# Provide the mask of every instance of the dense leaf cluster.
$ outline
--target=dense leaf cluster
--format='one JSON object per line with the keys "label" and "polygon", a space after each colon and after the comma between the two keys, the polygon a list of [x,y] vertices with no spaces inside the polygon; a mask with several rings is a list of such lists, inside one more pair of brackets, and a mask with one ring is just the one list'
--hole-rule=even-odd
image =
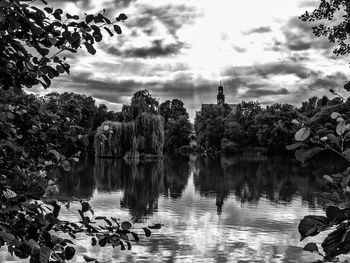
{"label": "dense leaf cluster", "polygon": [[230,153],[240,152],[243,148],[257,147],[263,151],[270,153],[286,153],[285,145],[292,144],[294,135],[297,130],[297,126],[292,123],[292,119],[301,119],[306,121],[321,134],[321,129],[325,129],[324,125],[329,128],[334,127],[328,113],[336,108],[345,114],[348,103],[337,98],[330,100],[326,97],[319,98],[313,97],[302,103],[301,107],[296,107],[292,105],[276,103],[263,108],[258,102],[247,102],[243,101],[238,105],[236,109],[232,110],[227,106],[212,106],[204,109],[196,114],[195,125],[196,132],[199,144],[206,148],[207,151],[224,151]]}
{"label": "dense leaf cluster", "polygon": [[164,127],[165,131],[165,143],[164,148],[167,150],[172,150],[179,149],[181,146],[188,145],[190,141],[190,137],[192,130],[192,126],[189,120],[189,117],[187,112],[182,101],[178,99],[173,99],[172,101],[168,100],[159,105],[159,113],[164,117],[165,123]]}
{"label": "dense leaf cluster", "polygon": [[[350,188],[349,184],[350,178],[350,167],[343,172],[324,176],[330,191],[329,193],[325,193],[322,195],[340,206],[329,206],[326,210],[326,216],[318,216],[310,215],[306,216],[301,220],[298,228],[301,235],[301,240],[307,237],[318,235],[320,232],[332,229],[333,230],[323,241],[321,245],[325,254],[323,254],[319,251],[318,246],[314,243],[308,243],[304,248],[304,250],[317,253],[322,256],[324,261],[334,260],[338,255],[350,253],[350,238],[349,233],[350,227],[349,223],[350,213],[348,206],[350,198]],[[330,117],[336,124],[332,127],[327,125],[315,132],[310,125],[310,122],[302,122],[306,120],[292,120],[297,125],[301,127],[295,134],[296,143],[287,146],[287,149],[295,151],[295,156],[299,161],[306,162],[321,152],[326,150],[331,151],[342,157],[349,162],[350,160],[350,127],[348,118],[349,114],[342,114],[338,112],[333,112]]]}
{"label": "dense leaf cluster", "polygon": [[75,53],[84,46],[90,54],[96,54],[94,44],[101,41],[103,37],[102,32],[104,30],[111,36],[113,36],[113,29],[118,35],[122,33],[120,26],[115,24],[128,18],[125,14],[121,14],[112,21],[102,13],[94,14],[86,14],[83,20],[78,16],[65,13],[60,8],[56,9],[48,6],[40,9],[35,2],[40,2],[47,6],[46,0],[35,1],[9,0],[2,0],[0,3],[0,87],[4,89],[8,89],[12,87],[19,89],[23,87],[31,88],[32,86],[40,84],[45,88],[49,87],[53,78],[57,77],[61,74],[70,73],[70,66],[66,59],[61,53],[65,51]]}
{"label": "dense leaf cluster", "polygon": [[[92,237],[92,244],[119,246],[122,250],[126,248],[131,249],[131,240],[138,242],[138,233],[132,231],[130,222],[123,223],[114,218],[94,217],[94,213],[91,207],[87,202],[80,200],[82,208],[79,212],[81,219],[78,223],[62,220],[59,216],[62,204],[69,206],[69,200],[61,200],[58,196],[57,178],[53,172],[58,168],[66,171],[70,171],[72,163],[79,160],[80,152],[84,151],[89,144],[89,133],[96,122],[95,117],[99,116],[101,107],[97,108],[93,99],[84,95],[69,93],[58,94],[52,93],[39,98],[33,95],[23,93],[19,94],[2,90],[0,98],[0,204],[0,247],[6,244],[10,253],[22,258],[30,258],[30,262],[64,262],[73,258],[75,251],[71,241],[79,234],[85,234]],[[144,228],[145,235],[150,236],[150,229]],[[101,219],[106,225],[101,224]]]}
{"label": "dense leaf cluster", "polygon": [[306,21],[314,23],[317,22],[317,24],[312,27],[314,35],[318,37],[323,36],[327,37],[330,42],[337,44],[333,52],[337,55],[345,55],[350,53],[350,46],[348,41],[350,34],[350,2],[346,0],[321,0],[319,7],[312,12],[306,12],[300,16],[301,21]]}

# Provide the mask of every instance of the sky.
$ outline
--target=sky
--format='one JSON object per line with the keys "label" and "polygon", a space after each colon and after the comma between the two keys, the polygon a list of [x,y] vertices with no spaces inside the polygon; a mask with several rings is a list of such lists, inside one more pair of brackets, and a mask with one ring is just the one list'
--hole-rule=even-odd
{"label": "sky", "polygon": [[215,0],[52,0],[49,5],[63,8],[71,14],[97,13],[103,9],[107,10],[107,16],[114,17],[123,12],[129,17],[122,25],[123,35],[111,37],[106,33],[103,40],[96,47],[97,53],[93,57],[84,48],[76,54],[66,54],[71,67],[71,75],[63,75],[56,79],[48,91],[68,91],[87,94],[94,97],[97,103],[103,103],[113,110],[120,110],[123,104],[129,103],[133,93],[141,89],[146,89],[161,102],[177,98],[183,101],[192,121],[202,103],[216,103],[217,86],[222,82],[227,103],[238,103],[243,100],[254,100],[266,105],[278,102],[299,105],[310,96],[332,95],[327,91],[331,88],[340,92],[347,79],[349,68],[348,62],[345,57],[336,57],[332,52],[334,47],[324,38],[314,38],[310,24],[301,21],[297,18],[307,10],[311,11],[318,6],[318,0]]}

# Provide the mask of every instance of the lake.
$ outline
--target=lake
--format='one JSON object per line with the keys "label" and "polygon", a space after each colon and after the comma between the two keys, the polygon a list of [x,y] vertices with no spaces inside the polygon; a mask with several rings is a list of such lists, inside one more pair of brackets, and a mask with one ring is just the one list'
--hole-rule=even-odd
{"label": "lake", "polygon": [[[100,262],[313,262],[321,257],[302,251],[302,247],[308,242],[312,241],[320,243],[321,238],[313,237],[300,242],[300,236],[297,229],[300,219],[309,214],[323,214],[326,202],[318,194],[326,190],[322,175],[344,169],[343,165],[336,162],[317,161],[304,167],[292,157],[271,157],[255,155],[239,156],[192,156],[188,157],[176,156],[166,157],[163,161],[141,162],[127,162],[123,160],[96,159],[87,155],[71,172],[61,175],[60,192],[62,196],[70,198],[74,197],[88,200],[94,209],[96,215],[111,216],[126,220],[134,220],[136,232],[140,233],[141,241],[129,251],[122,251],[118,248],[90,246],[90,241],[78,235],[77,245],[78,255],[73,262],[85,262],[80,255],[84,254],[98,258]],[[78,221],[77,203],[72,202],[69,210],[62,209],[62,217]],[[163,225],[161,229],[153,231],[151,237],[147,238],[143,235],[142,227],[158,222]],[[0,263],[17,261],[4,252],[0,252]]]}

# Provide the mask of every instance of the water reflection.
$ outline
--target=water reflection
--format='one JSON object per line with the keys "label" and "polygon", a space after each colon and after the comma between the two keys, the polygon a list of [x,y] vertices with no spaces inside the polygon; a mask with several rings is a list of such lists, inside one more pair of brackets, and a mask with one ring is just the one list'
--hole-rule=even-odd
{"label": "water reflection", "polygon": [[281,202],[290,203],[295,197],[299,197],[308,204],[311,208],[315,208],[317,194],[325,190],[325,186],[321,175],[335,171],[340,171],[345,168],[342,162],[323,162],[322,166],[318,165],[320,160],[310,164],[309,167],[303,167],[291,157],[270,157],[258,155],[242,156],[226,156],[218,155],[203,157],[192,156],[188,157],[176,156],[169,156],[163,160],[143,162],[107,159],[96,159],[91,155],[86,155],[72,172],[63,174],[60,183],[60,192],[66,196],[74,196],[78,198],[92,198],[94,189],[103,192],[123,191],[123,196],[120,202],[121,207],[130,209],[131,215],[139,220],[146,217],[156,211],[158,206],[158,199],[160,195],[174,199],[181,197],[185,188],[188,184],[189,176],[193,176],[195,190],[202,196],[214,198],[218,214],[222,213],[222,207],[226,199],[232,194],[242,203],[256,204],[261,198],[265,198],[272,202],[280,203]]}
{"label": "water reflection", "polygon": [[[299,220],[308,213],[323,213],[323,203],[317,194],[325,190],[322,175],[335,170],[340,171],[344,169],[344,164],[336,162],[326,162],[320,159],[304,168],[290,157],[242,156],[223,156],[191,157],[170,156],[161,161],[143,162],[132,162],[123,160],[95,159],[87,155],[70,173],[63,174],[61,178],[60,191],[67,197],[90,199],[96,213],[108,216],[130,217],[143,224],[160,221],[165,225],[160,231],[156,231],[149,239],[144,239],[139,246],[134,246],[132,251],[121,251],[117,249],[89,247],[84,238],[78,242],[82,251],[100,259],[100,262],[170,262],[313,262],[316,258],[312,255],[303,253],[301,247],[306,243],[300,243],[297,228]],[[73,213],[68,212],[65,216],[73,218]]]}

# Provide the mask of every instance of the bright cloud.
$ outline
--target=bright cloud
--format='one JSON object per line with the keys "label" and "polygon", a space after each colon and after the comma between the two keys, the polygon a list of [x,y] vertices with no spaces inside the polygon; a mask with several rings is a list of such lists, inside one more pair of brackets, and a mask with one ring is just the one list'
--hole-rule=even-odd
{"label": "bright cloud", "polygon": [[345,81],[348,71],[346,58],[335,58],[332,53],[332,46],[326,39],[316,38],[312,34],[311,25],[301,22],[297,17],[307,10],[311,10],[317,6],[318,1],[292,0],[288,1],[274,0],[250,0],[242,1],[222,0],[218,1],[206,0],[152,0],[93,0],[54,0],[51,4],[62,6],[71,13],[97,12],[105,8],[110,16],[114,16],[123,11],[130,17],[122,26],[123,35],[110,38],[107,34],[103,41],[97,45],[97,54],[93,57],[84,50],[69,57],[72,67],[72,75],[62,77],[53,82],[53,89],[61,91],[71,91],[82,92],[95,97],[98,102],[106,103],[116,109],[127,103],[132,93],[140,89],[146,88],[161,101],[174,98],[183,99],[192,119],[202,103],[215,103],[218,81],[223,81],[226,96],[230,103],[237,103],[243,100],[258,100],[263,103],[284,102],[300,104],[300,100],[312,95],[329,95],[328,88],[341,88]]}

